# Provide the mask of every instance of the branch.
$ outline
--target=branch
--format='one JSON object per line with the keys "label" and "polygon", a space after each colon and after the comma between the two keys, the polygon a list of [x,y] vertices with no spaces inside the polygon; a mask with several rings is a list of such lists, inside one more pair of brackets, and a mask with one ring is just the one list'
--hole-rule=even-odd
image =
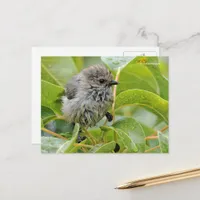
{"label": "branch", "polygon": [[149,136],[145,138],[145,140],[149,140],[158,139],[158,136]]}
{"label": "branch", "polygon": [[81,150],[85,153],[87,153],[87,149],[85,147],[81,147]]}
{"label": "branch", "polygon": [[96,145],[96,141],[94,137],[88,132],[86,128],[83,128],[85,134],[91,141],[93,145]]}
{"label": "branch", "polygon": [[[158,139],[157,132],[158,131],[154,132],[151,136],[148,136],[144,139],[147,140]],[[159,131],[162,132],[163,132],[168,129],[168,125],[164,127]]]}
{"label": "branch", "polygon": [[[115,121],[115,105],[116,97],[117,85],[114,86],[113,95],[113,101],[112,108],[113,122]],[[118,81],[119,79],[120,73],[120,69],[119,67],[116,75],[115,81]]]}
{"label": "branch", "polygon": [[160,148],[159,144],[158,146],[156,146],[152,148],[145,151],[145,153],[150,152],[156,149]]}
{"label": "branch", "polygon": [[[163,132],[168,129],[168,125],[164,127],[159,131],[162,132]],[[157,131],[153,133],[152,136],[156,136],[157,135]]]}
{"label": "branch", "polygon": [[59,115],[58,114],[56,118],[62,120],[66,120],[64,116]]}
{"label": "branch", "polygon": [[64,140],[66,140],[68,139],[64,137],[59,134],[56,133],[45,128],[41,128],[41,130],[49,134]]}
{"label": "branch", "polygon": [[80,147],[93,148],[93,147],[94,146],[85,144],[75,143],[74,146],[76,147]]}

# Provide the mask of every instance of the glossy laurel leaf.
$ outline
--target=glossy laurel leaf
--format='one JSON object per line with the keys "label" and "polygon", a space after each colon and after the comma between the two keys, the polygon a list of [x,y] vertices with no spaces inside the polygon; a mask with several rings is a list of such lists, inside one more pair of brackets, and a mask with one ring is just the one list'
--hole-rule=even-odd
{"label": "glossy laurel leaf", "polygon": [[168,121],[168,101],[167,101],[163,99],[159,96],[151,92],[143,90],[133,89],[131,90],[127,90],[119,94],[116,98],[115,110],[116,109],[128,105],[138,105],[150,108],[151,109],[159,115],[166,121]]}
{"label": "glossy laurel leaf", "polygon": [[80,125],[77,123],[76,123],[74,128],[71,140],[66,141],[61,147],[60,145],[60,147],[57,151],[57,153],[70,153],[71,151],[74,147],[74,142],[75,144],[78,136]]}

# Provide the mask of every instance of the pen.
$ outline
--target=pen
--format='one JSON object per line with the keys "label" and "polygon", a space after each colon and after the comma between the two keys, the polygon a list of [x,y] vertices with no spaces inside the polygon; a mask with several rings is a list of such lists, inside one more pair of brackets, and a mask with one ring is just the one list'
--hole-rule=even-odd
{"label": "pen", "polygon": [[160,184],[177,181],[180,180],[192,178],[200,176],[200,168],[195,168],[197,169],[193,169],[182,171],[171,173],[166,174],[152,177],[141,179],[133,181],[128,182],[124,184],[120,185],[114,189],[128,189],[140,187],[146,187]]}

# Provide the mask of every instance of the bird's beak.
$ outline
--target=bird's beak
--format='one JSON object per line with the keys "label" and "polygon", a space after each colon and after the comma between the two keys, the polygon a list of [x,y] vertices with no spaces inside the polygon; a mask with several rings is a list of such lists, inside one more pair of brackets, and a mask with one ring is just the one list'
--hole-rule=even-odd
{"label": "bird's beak", "polygon": [[118,85],[119,83],[117,81],[113,80],[110,82],[110,85]]}

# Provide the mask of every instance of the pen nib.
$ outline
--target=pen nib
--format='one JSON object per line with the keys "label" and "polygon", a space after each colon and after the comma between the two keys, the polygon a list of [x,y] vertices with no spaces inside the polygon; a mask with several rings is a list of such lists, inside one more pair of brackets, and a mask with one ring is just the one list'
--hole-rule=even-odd
{"label": "pen nib", "polygon": [[115,189],[127,189],[128,185],[126,184],[122,185],[120,185],[114,188]]}
{"label": "pen nib", "polygon": [[133,188],[142,187],[146,185],[144,184],[132,183],[129,183],[125,184],[115,187],[115,189],[129,189]]}

